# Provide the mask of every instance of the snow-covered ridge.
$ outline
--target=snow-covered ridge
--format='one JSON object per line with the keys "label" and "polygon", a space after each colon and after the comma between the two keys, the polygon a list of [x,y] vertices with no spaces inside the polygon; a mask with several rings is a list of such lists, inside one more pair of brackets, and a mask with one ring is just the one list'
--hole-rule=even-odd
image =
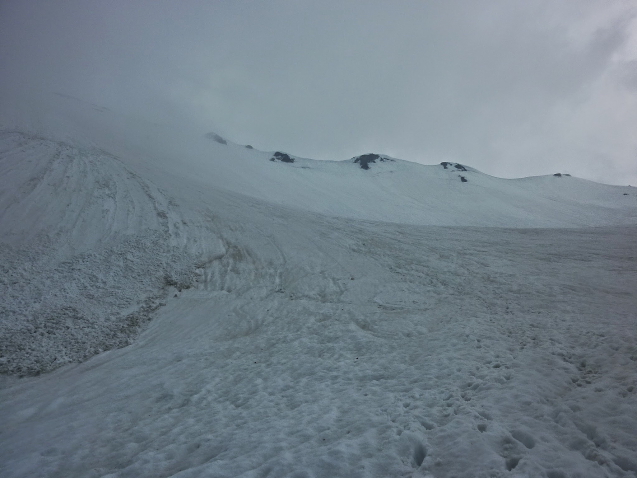
{"label": "snow-covered ridge", "polygon": [[30,116],[24,113],[28,108],[18,109],[19,115],[4,114],[0,119],[5,130],[20,131],[86,148],[100,149],[117,157],[130,167],[152,168],[177,177],[277,204],[325,214],[362,219],[413,224],[514,227],[570,227],[633,224],[637,222],[637,190],[630,187],[610,186],[572,177],[552,175],[511,180],[496,178],[482,173],[465,164],[445,162],[428,166],[372,153],[341,161],[321,161],[298,157],[288,152],[263,152],[246,145],[239,145],[215,133],[187,125],[163,125],[125,116],[76,100],[55,96],[33,106]]}

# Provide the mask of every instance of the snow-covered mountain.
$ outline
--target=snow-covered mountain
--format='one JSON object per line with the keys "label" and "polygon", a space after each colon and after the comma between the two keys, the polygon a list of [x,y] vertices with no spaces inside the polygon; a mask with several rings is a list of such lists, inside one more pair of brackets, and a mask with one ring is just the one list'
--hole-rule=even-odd
{"label": "snow-covered mountain", "polygon": [[0,476],[251,476],[467,476],[635,476],[637,472],[637,314],[637,189],[595,183],[564,174],[508,180],[485,175],[466,164],[444,162],[430,167],[371,152],[338,162],[300,158],[287,151],[265,152],[229,141],[216,133],[187,124],[156,124],[60,95],[4,100],[0,118],[0,366]]}
{"label": "snow-covered mountain", "polygon": [[[464,226],[531,227],[571,227],[637,224],[636,202],[637,188],[604,185],[555,172],[545,176],[508,180],[486,175],[464,164],[443,162],[430,166],[400,160],[383,155],[368,153],[344,161],[321,161],[297,157],[288,152],[265,152],[231,142],[212,132],[185,125],[161,125],[121,115],[76,99],[55,95],[44,99],[38,98],[36,107],[26,108],[20,103],[18,116],[0,121],[6,131],[28,132],[37,137],[54,139],[84,150],[101,150],[117,157],[130,168],[150,167],[176,178],[245,195],[272,203],[314,212],[351,218],[408,224]],[[285,155],[288,159],[282,161],[276,154]]]}

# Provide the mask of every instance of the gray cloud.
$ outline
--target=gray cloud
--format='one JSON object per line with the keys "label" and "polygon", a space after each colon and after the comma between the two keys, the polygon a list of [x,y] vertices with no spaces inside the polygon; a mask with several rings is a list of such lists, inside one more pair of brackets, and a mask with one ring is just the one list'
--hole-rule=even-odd
{"label": "gray cloud", "polygon": [[179,113],[207,124],[232,139],[264,149],[285,149],[295,154],[322,159],[341,159],[374,150],[418,162],[463,161],[496,176],[514,177],[562,171],[603,182],[637,185],[637,72],[637,38],[635,9],[630,2],[513,0],[429,2],[357,2],[272,0],[268,2],[220,1],[135,1],[60,0],[56,1],[6,1],[0,5],[0,64],[4,83],[14,82],[67,93],[116,108],[164,119]]}

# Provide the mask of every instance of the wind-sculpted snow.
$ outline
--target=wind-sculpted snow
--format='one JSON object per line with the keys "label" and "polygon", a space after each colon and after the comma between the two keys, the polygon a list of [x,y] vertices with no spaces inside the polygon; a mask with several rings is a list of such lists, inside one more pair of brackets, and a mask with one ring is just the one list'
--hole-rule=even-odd
{"label": "wind-sculpted snow", "polygon": [[129,344],[164,299],[168,285],[190,286],[193,281],[194,259],[178,246],[179,227],[183,229],[178,211],[161,192],[125,169],[114,157],[99,151],[83,151],[66,144],[14,133],[1,134],[0,169],[4,186],[0,200],[2,229],[0,255],[2,271],[0,315],[0,373],[31,375],[49,371],[67,363],[82,361],[100,352]]}
{"label": "wind-sculpted snow", "polygon": [[[634,477],[637,472],[637,295],[637,233],[634,190],[595,184],[564,175],[504,181],[463,166],[467,183],[460,182],[458,165],[421,167],[401,161],[377,162],[366,172],[351,162],[323,163],[295,157],[295,163],[273,164],[268,153],[213,141],[200,134],[151,137],[154,146],[144,145],[141,133],[113,127],[72,142],[17,132],[0,135],[0,258],[2,375],[0,401],[0,476],[5,477],[395,477]],[[523,228],[527,223],[568,227]],[[464,227],[439,227],[444,220]],[[515,228],[491,227],[510,221]]]}

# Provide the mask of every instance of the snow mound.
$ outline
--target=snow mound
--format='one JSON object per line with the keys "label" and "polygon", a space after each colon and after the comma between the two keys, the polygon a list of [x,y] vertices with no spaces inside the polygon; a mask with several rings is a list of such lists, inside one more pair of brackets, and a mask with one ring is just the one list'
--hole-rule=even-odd
{"label": "snow mound", "polygon": [[176,242],[175,221],[180,221],[179,212],[165,194],[128,170],[115,158],[102,151],[78,149],[70,145],[17,133],[2,133],[0,137],[0,174],[5,182],[0,199],[2,230],[0,237],[0,265],[2,269],[0,315],[0,373],[18,375],[35,375],[52,370],[64,364],[83,361],[100,352],[130,344],[168,293],[170,287],[188,288],[193,284],[194,258]]}

